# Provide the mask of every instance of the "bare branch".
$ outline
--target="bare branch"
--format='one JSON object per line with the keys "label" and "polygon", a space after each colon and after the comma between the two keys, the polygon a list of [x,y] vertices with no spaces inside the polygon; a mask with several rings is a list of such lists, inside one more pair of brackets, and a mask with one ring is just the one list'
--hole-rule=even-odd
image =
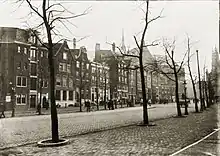
{"label": "bare branch", "polygon": [[40,17],[43,19],[44,19],[43,15],[41,15],[37,9],[33,6],[29,0],[26,0],[26,1],[31,9]]}
{"label": "bare branch", "polygon": [[140,48],[140,47],[137,40],[136,36],[134,36],[135,41],[138,48],[139,50]]}
{"label": "bare branch", "polygon": [[159,16],[158,16],[154,18],[153,18],[146,23],[148,24],[160,18],[162,18],[162,16],[161,16],[163,12],[164,9],[162,9]]}

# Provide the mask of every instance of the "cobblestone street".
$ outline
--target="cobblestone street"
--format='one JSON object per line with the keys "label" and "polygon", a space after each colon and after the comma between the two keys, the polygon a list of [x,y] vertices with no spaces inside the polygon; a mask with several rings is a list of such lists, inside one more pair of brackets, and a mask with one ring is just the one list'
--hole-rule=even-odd
{"label": "cobblestone street", "polygon": [[[132,108],[128,108],[106,111],[93,112],[87,113],[88,112],[79,113],[61,114],[57,117],[59,117],[59,132],[61,137],[65,137],[72,136],[79,134],[109,129],[117,127],[125,126],[137,123],[142,121],[142,107],[134,107]],[[51,137],[50,118],[49,114],[42,116],[35,116],[12,118],[6,118],[0,120],[0,130],[1,128],[0,138],[1,142],[0,143],[1,148],[22,144],[28,143],[32,143],[38,141],[39,139],[43,139]],[[170,104],[166,105],[154,105],[149,108],[149,119],[154,120],[164,118],[171,116],[176,115],[176,108],[175,104]],[[194,107],[192,104],[189,109],[190,111],[194,111]]]}
{"label": "cobblestone street", "polygon": [[[118,128],[110,130],[87,134],[83,135],[79,135],[74,137],[70,137],[70,143],[65,146],[50,148],[39,148],[34,144],[29,145],[16,148],[9,149],[4,151],[4,153],[14,153],[14,155],[21,156],[25,155],[44,156],[48,155],[57,156],[77,156],[81,155],[88,156],[141,156],[152,155],[156,156],[169,155],[190,144],[201,138],[211,132],[217,127],[217,111],[216,106],[214,106],[208,110],[201,113],[191,113],[188,117],[184,118],[169,118],[161,120],[155,121],[156,126],[150,127],[141,127],[136,125]],[[217,145],[213,143],[212,148],[215,155],[217,151]],[[186,153],[182,155],[191,155],[190,153]],[[204,147],[199,150],[205,150]],[[201,153],[197,153],[197,155],[201,155]],[[214,138],[217,136],[213,136]]]}

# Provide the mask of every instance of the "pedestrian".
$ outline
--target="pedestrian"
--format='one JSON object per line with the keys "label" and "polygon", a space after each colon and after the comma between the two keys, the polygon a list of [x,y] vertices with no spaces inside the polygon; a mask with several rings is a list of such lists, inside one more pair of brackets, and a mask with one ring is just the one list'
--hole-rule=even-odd
{"label": "pedestrian", "polygon": [[111,111],[112,110],[114,110],[114,104],[112,100],[110,100]]}
{"label": "pedestrian", "polygon": [[88,103],[86,99],[85,103],[86,111],[88,112],[89,111],[88,108]]}
{"label": "pedestrian", "polygon": [[5,118],[5,113],[4,115],[5,108],[5,104],[2,104],[1,107],[2,109],[0,117],[1,119],[2,117]]}
{"label": "pedestrian", "polygon": [[149,99],[148,104],[149,102],[149,106],[151,106],[151,99]]}
{"label": "pedestrian", "polygon": [[46,102],[46,110],[48,110],[49,106],[49,102],[47,100]]}
{"label": "pedestrian", "polygon": [[110,99],[107,104],[108,104],[108,108],[110,111],[111,107]]}
{"label": "pedestrian", "polygon": [[40,114],[41,116],[41,104],[39,103],[38,102],[36,114],[37,112],[39,116]]}
{"label": "pedestrian", "polygon": [[88,108],[88,112],[92,111],[91,110],[91,104],[89,100],[87,102]]}

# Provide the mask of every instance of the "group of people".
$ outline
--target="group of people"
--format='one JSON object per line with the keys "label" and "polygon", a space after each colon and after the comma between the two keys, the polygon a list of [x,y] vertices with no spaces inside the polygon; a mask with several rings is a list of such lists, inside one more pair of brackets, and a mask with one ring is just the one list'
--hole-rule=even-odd
{"label": "group of people", "polygon": [[85,105],[87,112],[90,112],[91,110],[91,104],[89,100],[87,100],[86,102],[85,100]]}

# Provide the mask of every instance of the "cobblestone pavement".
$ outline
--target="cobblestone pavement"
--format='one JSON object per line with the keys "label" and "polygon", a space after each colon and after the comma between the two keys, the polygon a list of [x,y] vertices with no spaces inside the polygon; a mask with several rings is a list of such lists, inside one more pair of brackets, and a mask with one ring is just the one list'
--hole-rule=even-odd
{"label": "cobblestone pavement", "polygon": [[79,135],[70,138],[70,143],[67,145],[59,147],[47,148],[38,148],[35,144],[24,146],[19,147],[11,149],[5,150],[1,153],[7,154],[11,153],[17,156],[24,156],[22,155],[31,156],[77,156],[81,155],[86,156],[146,156],[150,155],[157,156],[169,155],[191,143],[192,143],[213,131],[213,129],[217,127],[217,119],[216,106],[212,106],[209,110],[202,113],[191,113],[188,117],[184,118],[169,118],[155,121],[156,126],[150,127],[136,126],[136,125],[118,128],[113,129],[94,133],[90,133],[83,135]]}
{"label": "cobblestone pavement", "polygon": [[[203,140],[197,144],[193,146],[192,146],[180,153],[175,156],[185,156],[189,155],[204,156],[219,156],[220,154],[220,131],[216,129],[216,133],[213,134],[207,138]],[[220,115],[220,111],[217,112],[218,116],[218,120],[217,127],[220,128],[220,121],[219,123]],[[218,110],[220,110],[220,106],[218,104]]]}
{"label": "cobblestone pavement", "polygon": [[[59,120],[59,131],[60,137],[67,137],[85,133],[103,130],[124,126],[135,124],[142,121],[142,107],[134,107],[132,108],[128,108],[106,111],[75,113],[65,114],[61,114],[58,116]],[[0,136],[0,149],[7,147],[20,145],[21,144],[33,143],[39,140],[51,137],[51,130],[50,115],[45,115],[43,116],[34,116],[22,117],[8,118],[0,119],[0,127],[1,131]],[[166,105],[154,105],[149,108],[149,119],[152,120],[169,117],[169,116],[176,115],[176,108],[175,104],[170,104]],[[194,111],[194,107],[192,105],[189,109],[189,111]]]}

